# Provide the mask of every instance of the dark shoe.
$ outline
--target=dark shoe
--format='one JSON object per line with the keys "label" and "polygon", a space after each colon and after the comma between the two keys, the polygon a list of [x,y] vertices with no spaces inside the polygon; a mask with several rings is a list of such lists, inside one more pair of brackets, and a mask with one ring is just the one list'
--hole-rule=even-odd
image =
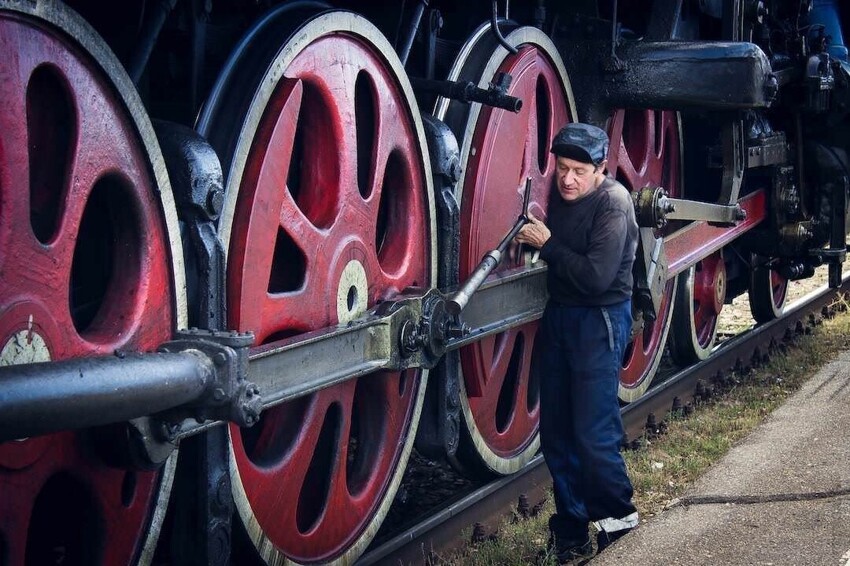
{"label": "dark shoe", "polygon": [[583,542],[573,542],[561,541],[557,539],[550,538],[549,547],[556,558],[559,564],[570,562],[575,560],[586,559],[593,555],[593,546],[589,537]]}
{"label": "dark shoe", "polygon": [[626,528],[609,533],[603,530],[599,531],[597,534],[597,553],[601,552],[615,541],[625,535],[633,529],[631,528]]}

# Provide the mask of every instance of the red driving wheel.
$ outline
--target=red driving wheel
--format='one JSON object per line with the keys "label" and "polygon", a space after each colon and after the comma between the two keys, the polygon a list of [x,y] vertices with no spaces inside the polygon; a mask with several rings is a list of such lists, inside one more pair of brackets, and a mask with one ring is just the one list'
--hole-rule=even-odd
{"label": "red driving wheel", "polygon": [[[520,98],[524,104],[519,114],[491,107],[472,107],[455,102],[438,101],[437,117],[444,120],[455,132],[461,145],[462,179],[458,186],[460,206],[460,280],[467,278],[487,251],[495,248],[514,223],[522,208],[522,196],[527,177],[532,181],[531,212],[544,219],[547,200],[555,171],[555,161],[549,150],[552,136],[575,115],[569,83],[559,55],[546,36],[534,28],[516,28],[507,35],[507,41],[519,49],[517,54],[509,54],[495,42],[488,26],[484,26],[470,38],[450,71],[449,79],[470,80],[485,87],[502,71],[513,78],[507,94]],[[465,425],[458,456],[464,469],[480,469],[503,474],[513,473],[530,460],[538,449],[539,392],[530,370],[532,351],[538,323],[531,323],[486,338],[462,349],[460,353],[462,375],[461,400]],[[503,261],[499,271],[522,267],[525,257]]]}
{"label": "red driving wheel", "polygon": [[707,358],[715,344],[717,333],[718,318],[725,301],[727,285],[725,264],[721,250],[706,257],[680,275],[669,343],[671,355],[679,365],[687,365]]}
{"label": "red driving wheel", "polygon": [[[0,42],[5,48],[0,64],[0,355],[0,365],[36,362],[110,354],[117,349],[150,350],[169,339],[175,324],[185,325],[185,299],[174,291],[183,288],[181,268],[172,265],[171,242],[179,243],[174,207],[161,156],[148,119],[131,84],[111,52],[87,25],[61,3],[0,3]],[[174,458],[159,472],[141,472],[110,467],[104,460],[104,447],[84,430],[5,442],[0,447],[0,552],[4,564],[125,564],[149,560],[155,545],[171,482]]]}
{"label": "red driving wheel", "polygon": [[[227,283],[230,326],[256,333],[257,345],[355,319],[375,304],[411,286],[433,286],[435,279],[434,211],[423,130],[412,93],[391,47],[374,27],[356,14],[328,11],[304,23],[269,61],[264,61],[257,88],[247,107],[226,112],[241,119],[242,125],[233,153],[221,156],[229,165],[227,197],[221,231],[229,249]],[[387,512],[409,456],[423,399],[426,371],[371,374],[265,411],[257,426],[244,430],[231,426],[234,495],[241,520],[262,558],[271,563],[349,561],[365,549]],[[244,88],[245,82],[235,80],[232,88]],[[213,119],[208,131],[217,130]]]}
{"label": "red driving wheel", "polygon": [[751,267],[748,294],[751,313],[757,323],[769,322],[781,316],[787,300],[788,280],[766,264],[768,258],[754,254]]}
{"label": "red driving wheel", "polygon": [[[619,110],[614,113],[609,125],[610,146],[608,160],[608,171],[633,192],[648,186],[663,186],[671,197],[681,196],[681,144],[679,116],[673,111]],[[657,317],[654,322],[647,321],[639,332],[634,336],[625,353],[621,372],[619,398],[626,402],[634,401],[644,393],[650,384],[663,354],[668,332],[676,285],[676,278],[667,282]]]}

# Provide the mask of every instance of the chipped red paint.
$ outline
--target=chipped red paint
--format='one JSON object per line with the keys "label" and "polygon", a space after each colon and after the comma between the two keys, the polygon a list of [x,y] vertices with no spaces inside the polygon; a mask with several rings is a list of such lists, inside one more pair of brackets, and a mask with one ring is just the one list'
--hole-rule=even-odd
{"label": "chipped red paint", "polygon": [[[663,186],[671,197],[680,197],[681,159],[678,119],[675,111],[617,110],[609,123],[610,146],[608,160],[608,170],[630,190],[635,191],[647,186]],[[634,337],[625,354],[621,374],[621,384],[628,388],[635,388],[651,377],[653,361],[663,344],[664,329],[667,319],[667,314],[672,307],[672,296],[673,282],[669,281],[665,291],[656,321]]]}
{"label": "chipped red paint", "polygon": [[[228,273],[229,325],[256,333],[258,343],[336,324],[339,279],[349,262],[356,261],[365,269],[369,307],[409,286],[430,286],[430,227],[422,156],[407,102],[384,62],[364,40],[337,32],[315,40],[294,58],[268,105],[247,159],[231,233]],[[384,497],[408,433],[420,382],[416,371],[365,376],[265,412],[260,423],[250,430],[231,429],[236,464],[253,513],[264,534],[276,548],[297,561],[324,561],[340,555],[358,539]],[[299,120],[303,128],[303,151],[297,191],[290,166]],[[359,76],[363,93],[370,92],[373,112],[358,113],[354,92]],[[367,125],[374,133],[371,143],[357,144],[357,120],[375,120]],[[362,163],[369,167],[369,176],[358,182],[358,149],[372,152]],[[388,215],[378,221],[382,198]],[[281,257],[274,261],[276,241]]]}
{"label": "chipped red paint", "polygon": [[[0,350],[16,336],[25,337],[24,351],[43,340],[53,360],[111,353],[117,348],[148,351],[169,338],[174,314],[167,238],[145,149],[111,83],[86,53],[47,24],[3,11],[0,15],[0,187]],[[8,565],[19,565],[28,560],[39,562],[45,551],[52,560],[85,563],[125,564],[133,561],[144,539],[159,481],[159,474],[126,472],[107,466],[98,455],[97,448],[87,433],[64,433],[0,444],[0,537]],[[78,250],[81,223],[94,186],[107,177],[115,180],[101,187],[108,210],[97,222],[107,222],[117,214],[112,260],[115,264],[100,309],[91,322],[74,324],[71,307],[72,266],[76,252],[86,255],[89,249]],[[63,130],[42,118],[56,112],[60,103],[69,127]],[[42,213],[50,220],[37,230],[31,218]],[[75,284],[86,286],[88,273],[75,278]],[[60,175],[50,179],[43,172],[59,168]],[[72,555],[78,545],[84,556]]]}
{"label": "chipped red paint", "polygon": [[[522,198],[526,177],[532,178],[531,211],[539,218],[545,217],[546,200],[554,176],[555,160],[548,150],[553,133],[571,120],[562,82],[553,64],[543,51],[527,44],[516,54],[507,57],[497,71],[510,73],[514,77],[508,93],[525,101],[522,110],[517,114],[501,109],[481,108],[466,169],[462,195],[460,225],[461,242],[460,265],[460,280],[469,276],[485,253],[495,247],[514,224],[522,209]],[[507,459],[518,454],[536,437],[539,419],[539,406],[536,390],[529,390],[530,363],[537,323],[532,323],[488,337],[461,350],[461,362],[470,408],[480,435],[495,454]],[[522,261],[508,259],[504,261],[500,269],[515,267]],[[543,100],[538,99],[538,93],[546,93]],[[537,123],[540,116],[546,123]]]}

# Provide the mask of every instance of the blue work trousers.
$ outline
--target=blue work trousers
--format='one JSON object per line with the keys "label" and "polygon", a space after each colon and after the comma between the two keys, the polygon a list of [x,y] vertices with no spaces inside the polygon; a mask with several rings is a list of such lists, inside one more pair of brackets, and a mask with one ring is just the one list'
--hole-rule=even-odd
{"label": "blue work trousers", "polygon": [[550,529],[558,539],[580,543],[587,539],[588,522],[608,518],[622,518],[636,511],[632,503],[633,490],[619,449],[624,438],[618,398],[619,373],[631,326],[631,305],[628,301],[610,306],[568,307],[549,302],[544,313],[539,341],[535,354],[541,394],[541,441],[544,457],[553,478],[556,512],[550,521]]}

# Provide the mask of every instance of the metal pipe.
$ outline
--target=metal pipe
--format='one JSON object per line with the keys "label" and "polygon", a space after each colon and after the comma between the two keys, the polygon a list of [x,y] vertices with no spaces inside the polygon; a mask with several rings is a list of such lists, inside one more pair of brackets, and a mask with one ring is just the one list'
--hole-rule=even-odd
{"label": "metal pipe", "polygon": [[533,25],[542,31],[546,20],[546,13],[545,0],[537,0],[536,7],[534,11],[533,18]]}
{"label": "metal pipe", "polygon": [[493,0],[492,4],[491,23],[491,29],[494,35],[500,44],[501,45],[512,54],[516,54],[518,52],[516,48],[509,44],[504,37],[499,29],[497,19],[497,0]]}
{"label": "metal pipe", "polygon": [[618,10],[618,0],[613,0],[612,27],[612,35],[611,56],[616,57],[617,34],[618,20],[617,22]]}
{"label": "metal pipe", "polygon": [[155,5],[151,18],[146,18],[140,39],[131,55],[127,68],[128,73],[134,84],[138,85],[163,26],[169,14],[175,6],[177,0],[159,0]]}
{"label": "metal pipe", "polygon": [[399,55],[402,65],[406,65],[409,55],[425,9],[428,5],[428,0],[420,0],[415,8],[411,23],[407,33]]}
{"label": "metal pipe", "polygon": [[486,90],[475,86],[472,82],[466,81],[457,82],[425,79],[414,77],[410,77],[411,84],[416,91],[430,93],[466,103],[473,102],[478,102],[485,105],[505,109],[517,113],[521,110],[523,103],[522,99],[505,94],[498,89],[492,88]]}
{"label": "metal pipe", "polygon": [[177,353],[118,353],[114,356],[74,359],[45,363],[4,366],[0,370],[0,442],[54,432],[109,424],[153,414],[192,402],[202,396],[215,375],[211,361],[199,353],[185,352]]}

